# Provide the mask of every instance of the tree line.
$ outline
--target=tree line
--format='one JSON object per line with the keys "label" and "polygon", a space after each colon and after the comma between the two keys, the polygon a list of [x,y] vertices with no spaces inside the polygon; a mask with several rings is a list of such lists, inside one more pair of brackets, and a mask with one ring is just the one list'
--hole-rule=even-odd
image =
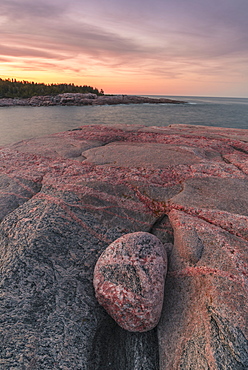
{"label": "tree line", "polygon": [[63,83],[61,84],[52,84],[38,83],[26,81],[18,81],[15,79],[6,79],[4,80],[0,78],[0,98],[29,98],[33,96],[55,95],[65,93],[93,93],[99,95],[104,95],[104,92],[101,88],[100,92],[97,88],[85,85],[83,86],[79,86],[72,83],[68,84]]}

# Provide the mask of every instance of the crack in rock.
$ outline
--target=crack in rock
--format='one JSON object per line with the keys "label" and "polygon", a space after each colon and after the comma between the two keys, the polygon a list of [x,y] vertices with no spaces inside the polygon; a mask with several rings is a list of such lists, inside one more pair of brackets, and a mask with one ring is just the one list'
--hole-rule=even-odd
{"label": "crack in rock", "polygon": [[36,194],[40,192],[42,187],[42,182],[34,182],[34,181],[10,177],[4,174],[0,174],[0,223],[5,216],[29,200],[33,198]]}

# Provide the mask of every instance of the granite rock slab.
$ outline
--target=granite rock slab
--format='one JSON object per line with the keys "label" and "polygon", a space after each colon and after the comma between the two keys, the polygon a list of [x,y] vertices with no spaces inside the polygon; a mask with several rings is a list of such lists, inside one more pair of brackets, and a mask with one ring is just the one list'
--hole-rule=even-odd
{"label": "granite rock slab", "polygon": [[[1,354],[0,367],[4,369],[78,369],[87,370],[108,369],[131,370],[135,369],[154,370],[244,369],[248,368],[247,323],[247,279],[248,219],[247,210],[248,188],[248,130],[179,125],[164,127],[150,127],[129,125],[103,126],[92,125],[37,139],[26,140],[0,149],[0,173],[1,323],[0,328]],[[98,303],[94,293],[93,280],[94,267],[101,254],[113,242],[127,233],[147,232],[156,236],[167,246],[168,267],[161,318],[156,328],[144,333],[130,333],[119,326]]]}

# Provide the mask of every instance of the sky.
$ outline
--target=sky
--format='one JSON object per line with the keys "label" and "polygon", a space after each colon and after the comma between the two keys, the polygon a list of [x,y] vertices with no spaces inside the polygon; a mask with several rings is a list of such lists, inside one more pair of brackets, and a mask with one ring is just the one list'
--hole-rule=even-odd
{"label": "sky", "polygon": [[173,96],[203,96],[248,97],[248,0],[86,0],[0,0],[0,78],[14,78],[21,80],[50,83],[73,83],[79,85],[88,85],[103,89],[105,93],[166,95]]}

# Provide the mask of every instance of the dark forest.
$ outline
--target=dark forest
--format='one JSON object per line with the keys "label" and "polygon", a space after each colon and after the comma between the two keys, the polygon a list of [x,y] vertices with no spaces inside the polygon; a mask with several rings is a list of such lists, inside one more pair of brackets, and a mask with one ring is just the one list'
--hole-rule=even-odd
{"label": "dark forest", "polygon": [[70,84],[60,83],[62,84],[50,84],[40,83],[25,81],[18,81],[14,79],[0,79],[0,98],[29,98],[33,96],[55,95],[65,93],[93,93],[99,95],[104,95],[104,92],[101,88],[100,92],[97,88],[85,85],[83,86],[79,86],[72,83]]}

